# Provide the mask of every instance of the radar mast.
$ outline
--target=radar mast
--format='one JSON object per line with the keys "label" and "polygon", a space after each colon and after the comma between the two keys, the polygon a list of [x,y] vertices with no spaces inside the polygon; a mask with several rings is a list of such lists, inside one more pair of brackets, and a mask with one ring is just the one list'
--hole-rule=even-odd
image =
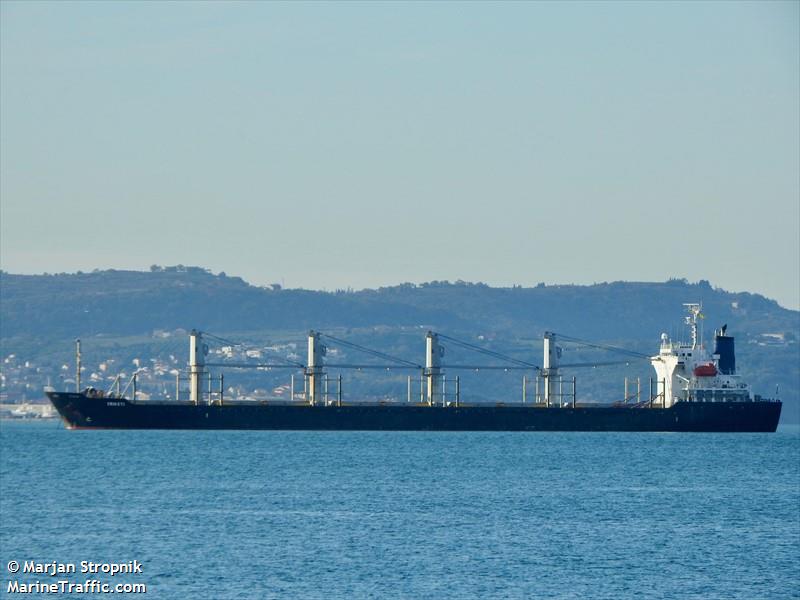
{"label": "radar mast", "polygon": [[692,345],[692,349],[696,348],[698,344],[698,328],[697,323],[698,319],[702,319],[705,317],[702,313],[702,304],[698,303],[683,303],[689,315],[685,316],[685,323],[690,326]]}

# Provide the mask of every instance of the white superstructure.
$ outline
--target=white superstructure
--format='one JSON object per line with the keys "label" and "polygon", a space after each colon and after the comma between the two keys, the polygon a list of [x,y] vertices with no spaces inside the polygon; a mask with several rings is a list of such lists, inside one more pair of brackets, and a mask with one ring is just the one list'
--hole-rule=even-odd
{"label": "white superstructure", "polygon": [[690,329],[691,339],[690,343],[672,341],[666,333],[662,333],[659,354],[651,358],[651,363],[656,370],[659,387],[658,392],[663,394],[664,407],[669,407],[680,401],[695,402],[750,401],[750,388],[735,372],[735,364],[733,338],[726,335],[726,326],[715,332],[715,345],[714,352],[709,352],[702,340],[702,333],[698,328],[699,320],[703,319],[702,307],[699,303],[684,304],[689,314],[685,320]]}

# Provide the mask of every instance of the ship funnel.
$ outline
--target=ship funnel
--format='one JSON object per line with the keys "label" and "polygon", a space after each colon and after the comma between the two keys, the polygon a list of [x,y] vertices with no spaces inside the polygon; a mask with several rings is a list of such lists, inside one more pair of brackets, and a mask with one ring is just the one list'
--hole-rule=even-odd
{"label": "ship funnel", "polygon": [[717,331],[715,337],[714,354],[719,355],[718,367],[721,373],[728,375],[735,374],[736,367],[735,360],[734,337],[726,335],[726,327],[723,327],[721,330]]}

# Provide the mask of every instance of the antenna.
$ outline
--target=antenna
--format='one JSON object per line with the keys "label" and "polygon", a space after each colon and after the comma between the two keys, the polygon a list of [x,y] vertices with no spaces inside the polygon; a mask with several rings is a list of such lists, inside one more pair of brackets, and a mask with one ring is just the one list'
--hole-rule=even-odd
{"label": "antenna", "polygon": [[76,392],[80,394],[81,388],[81,343],[80,339],[76,339]]}
{"label": "antenna", "polygon": [[689,315],[685,317],[685,323],[690,327],[692,342],[692,349],[696,348],[698,344],[698,337],[697,322],[698,318],[703,319],[704,317],[702,313],[702,303],[684,303],[683,305],[689,313]]}

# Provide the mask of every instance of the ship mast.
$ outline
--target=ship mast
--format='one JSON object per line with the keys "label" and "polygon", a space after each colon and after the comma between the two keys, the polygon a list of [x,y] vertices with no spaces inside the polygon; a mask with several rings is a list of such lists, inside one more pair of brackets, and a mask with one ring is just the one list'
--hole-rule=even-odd
{"label": "ship mast", "polygon": [[544,332],[544,350],[543,363],[541,372],[543,380],[544,394],[544,401],[546,405],[550,407],[553,390],[553,385],[555,380],[558,376],[558,362],[559,354],[556,342],[556,334],[552,332]]}
{"label": "ship mast", "polygon": [[307,399],[311,405],[315,405],[320,402],[323,395],[321,391],[321,387],[325,376],[324,367],[324,359],[327,349],[320,341],[320,332],[316,332],[312,330],[308,334],[308,364],[305,370],[305,374],[307,378],[307,385],[308,395]]}
{"label": "ship mast", "polygon": [[81,392],[81,340],[76,338],[76,392],[79,393]]}
{"label": "ship mast", "polygon": [[702,313],[702,305],[698,303],[684,303],[684,305],[690,314],[685,317],[686,324],[690,326],[693,351],[698,345],[698,327],[697,322],[698,318],[702,319],[705,317]]}
{"label": "ship mast", "polygon": [[208,347],[203,344],[201,332],[193,329],[190,333],[190,362],[189,366],[190,386],[190,401],[195,404],[199,404],[202,396],[202,380],[205,364],[205,356]]}
{"label": "ship mast", "polygon": [[428,331],[426,338],[426,355],[425,374],[427,381],[427,394],[426,399],[429,405],[433,406],[437,404],[440,398],[443,400],[441,387],[442,375],[442,358],[444,354],[444,346],[440,345],[439,340],[439,334]]}

